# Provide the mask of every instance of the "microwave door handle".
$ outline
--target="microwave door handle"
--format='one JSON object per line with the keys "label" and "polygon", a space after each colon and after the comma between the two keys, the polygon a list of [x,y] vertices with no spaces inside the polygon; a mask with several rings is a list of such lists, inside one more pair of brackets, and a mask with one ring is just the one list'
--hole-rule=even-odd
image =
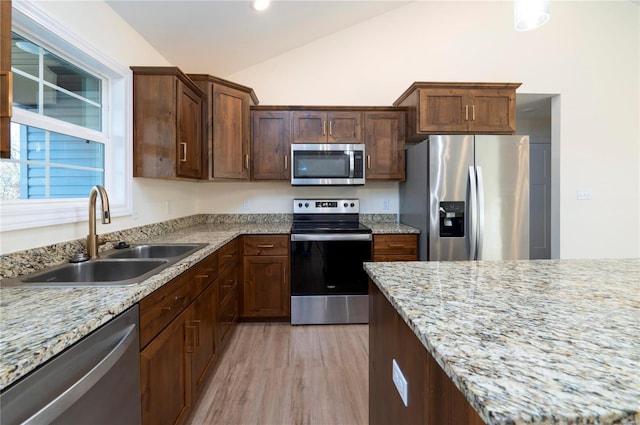
{"label": "microwave door handle", "polygon": [[349,167],[350,169],[349,174],[349,178],[354,178],[354,170],[355,166],[354,163],[354,151],[349,151]]}

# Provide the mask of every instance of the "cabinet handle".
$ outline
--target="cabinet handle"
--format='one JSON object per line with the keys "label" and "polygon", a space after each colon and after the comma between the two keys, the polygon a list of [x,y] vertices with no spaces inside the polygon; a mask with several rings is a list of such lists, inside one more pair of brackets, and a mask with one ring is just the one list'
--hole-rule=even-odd
{"label": "cabinet handle", "polygon": [[322,122],[323,132],[323,136],[326,136],[326,121],[323,120]]}
{"label": "cabinet handle", "polygon": [[256,246],[259,248],[274,248],[274,244],[260,244]]}
{"label": "cabinet handle", "polygon": [[474,122],[476,117],[475,114],[475,105],[472,105],[472,119]]}
{"label": "cabinet handle", "polygon": [[469,117],[468,111],[469,113],[469,109],[468,105],[465,105],[465,121],[468,121]]}
{"label": "cabinet handle", "polygon": [[205,279],[210,277],[209,276],[208,274],[200,274],[202,275],[197,275],[194,277],[199,278]]}
{"label": "cabinet handle", "polygon": [[249,154],[246,154],[245,157],[245,169],[249,169]]}
{"label": "cabinet handle", "polygon": [[223,255],[221,256],[223,257],[233,257],[233,254],[225,254]]}
{"label": "cabinet handle", "polygon": [[403,244],[389,244],[388,246],[391,248],[403,248],[406,246]]}
{"label": "cabinet handle", "polygon": [[329,135],[332,136],[332,121],[329,121]]}
{"label": "cabinet handle", "polygon": [[288,169],[288,155],[285,155],[284,158],[284,170],[287,171]]}
{"label": "cabinet handle", "polygon": [[195,326],[189,322],[185,324],[186,334],[185,336],[188,340],[185,345],[185,351],[188,353],[193,353],[195,350],[195,343],[196,333]]}
{"label": "cabinet handle", "polygon": [[371,167],[371,159],[370,155],[367,155],[367,169],[370,169]]}
{"label": "cabinet handle", "polygon": [[180,145],[182,148],[182,159],[181,157],[179,161],[182,162],[186,162],[187,160],[187,143],[185,142],[181,142]]}

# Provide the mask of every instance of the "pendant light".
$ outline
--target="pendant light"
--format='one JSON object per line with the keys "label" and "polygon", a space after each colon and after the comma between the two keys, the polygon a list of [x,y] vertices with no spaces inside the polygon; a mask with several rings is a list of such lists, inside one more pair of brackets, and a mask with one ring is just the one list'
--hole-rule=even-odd
{"label": "pendant light", "polygon": [[545,24],[550,19],[549,8],[549,0],[514,0],[515,30],[522,31],[533,30]]}

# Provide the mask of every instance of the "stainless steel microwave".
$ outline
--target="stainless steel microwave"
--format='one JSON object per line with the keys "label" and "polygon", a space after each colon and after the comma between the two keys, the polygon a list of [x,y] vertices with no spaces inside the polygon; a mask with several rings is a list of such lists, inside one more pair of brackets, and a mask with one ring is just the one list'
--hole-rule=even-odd
{"label": "stainless steel microwave", "polygon": [[331,143],[321,144],[299,144],[293,143],[291,147],[292,164],[291,169],[291,185],[365,185],[365,168],[364,164],[365,150],[365,144],[335,144]]}

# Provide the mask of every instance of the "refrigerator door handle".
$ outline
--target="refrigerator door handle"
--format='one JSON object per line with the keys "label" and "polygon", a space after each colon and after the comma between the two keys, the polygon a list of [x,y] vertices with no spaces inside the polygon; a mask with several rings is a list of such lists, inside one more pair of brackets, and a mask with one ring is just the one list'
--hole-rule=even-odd
{"label": "refrigerator door handle", "polygon": [[467,224],[467,233],[466,237],[467,247],[467,256],[468,260],[472,260],[476,259],[477,239],[477,186],[475,170],[475,166],[469,166],[468,169],[467,204],[467,220],[465,220]]}
{"label": "refrigerator door handle", "polygon": [[479,260],[483,259],[482,253],[483,249],[484,229],[484,187],[482,170],[480,166],[476,166],[477,192],[477,234],[476,255],[475,259]]}

